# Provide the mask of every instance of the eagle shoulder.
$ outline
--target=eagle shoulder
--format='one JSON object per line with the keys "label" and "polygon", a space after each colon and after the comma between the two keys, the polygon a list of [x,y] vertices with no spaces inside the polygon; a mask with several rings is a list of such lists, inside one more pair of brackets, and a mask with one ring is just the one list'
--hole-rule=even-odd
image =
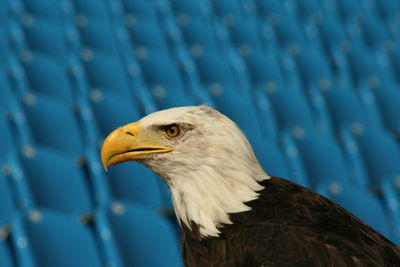
{"label": "eagle shoulder", "polygon": [[252,210],[229,215],[233,224],[220,226],[221,233],[219,237],[202,238],[196,230],[196,225],[192,225],[190,230],[184,227],[182,234],[182,248],[185,265],[190,267],[199,266],[324,266],[394,266],[400,262],[400,249],[384,237],[336,204],[312,191],[281,178],[273,177],[262,182],[264,189],[260,192],[260,198],[246,203]]}

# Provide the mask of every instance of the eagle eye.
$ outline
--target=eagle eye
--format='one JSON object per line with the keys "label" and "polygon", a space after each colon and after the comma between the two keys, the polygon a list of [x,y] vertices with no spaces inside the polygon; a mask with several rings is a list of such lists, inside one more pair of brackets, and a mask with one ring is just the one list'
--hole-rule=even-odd
{"label": "eagle eye", "polygon": [[166,125],[163,131],[165,135],[169,138],[174,138],[178,137],[181,131],[180,127],[176,124]]}

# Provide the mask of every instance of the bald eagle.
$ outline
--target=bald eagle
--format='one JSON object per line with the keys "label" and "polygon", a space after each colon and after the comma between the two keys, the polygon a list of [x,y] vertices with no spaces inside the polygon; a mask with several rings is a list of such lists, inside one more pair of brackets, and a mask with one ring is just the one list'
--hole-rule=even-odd
{"label": "bald eagle", "polygon": [[144,164],[163,179],[171,191],[176,215],[182,230],[182,254],[185,265],[190,267],[199,266],[292,266],[400,266],[400,249],[376,231],[342,208],[321,195],[287,180],[267,175],[260,165],[247,139],[235,123],[216,110],[203,105],[204,106],[179,107],[153,113],[136,122],[120,127],[110,134],[104,142],[101,153],[102,164],[106,169],[111,165],[131,160]]}

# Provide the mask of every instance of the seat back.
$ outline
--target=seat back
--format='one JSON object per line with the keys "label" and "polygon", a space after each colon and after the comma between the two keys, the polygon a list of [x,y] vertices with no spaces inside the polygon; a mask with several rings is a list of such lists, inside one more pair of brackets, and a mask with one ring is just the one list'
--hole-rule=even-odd
{"label": "seat back", "polygon": [[75,219],[56,212],[45,210],[32,210],[25,215],[20,217],[15,224],[16,229],[16,236],[13,238],[16,244],[18,260],[24,260],[30,263],[30,266],[52,267],[54,266],[63,267],[78,266],[76,267],[98,266],[102,266],[100,256],[95,238],[87,226],[82,225]]}
{"label": "seat back", "polygon": [[179,243],[175,233],[170,223],[164,218],[155,212],[138,205],[123,202],[114,204],[108,212],[108,219],[114,237],[117,243],[122,261],[125,266],[182,266],[182,262],[179,247]]}

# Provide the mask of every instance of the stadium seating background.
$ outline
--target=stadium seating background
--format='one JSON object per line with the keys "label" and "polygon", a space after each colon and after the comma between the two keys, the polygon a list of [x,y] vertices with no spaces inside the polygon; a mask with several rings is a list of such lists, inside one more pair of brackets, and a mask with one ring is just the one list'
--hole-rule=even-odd
{"label": "stadium seating background", "polygon": [[206,104],[215,107],[235,121],[246,133],[266,171],[272,175],[284,177],[324,194],[343,206],[395,242],[400,245],[400,2],[395,0],[127,0],[1,0],[0,8],[0,266],[181,266],[177,228],[168,191],[162,181],[142,166],[132,163],[115,166],[107,173],[103,172],[99,159],[99,149],[104,137],[114,129],[157,110],[176,106]]}

